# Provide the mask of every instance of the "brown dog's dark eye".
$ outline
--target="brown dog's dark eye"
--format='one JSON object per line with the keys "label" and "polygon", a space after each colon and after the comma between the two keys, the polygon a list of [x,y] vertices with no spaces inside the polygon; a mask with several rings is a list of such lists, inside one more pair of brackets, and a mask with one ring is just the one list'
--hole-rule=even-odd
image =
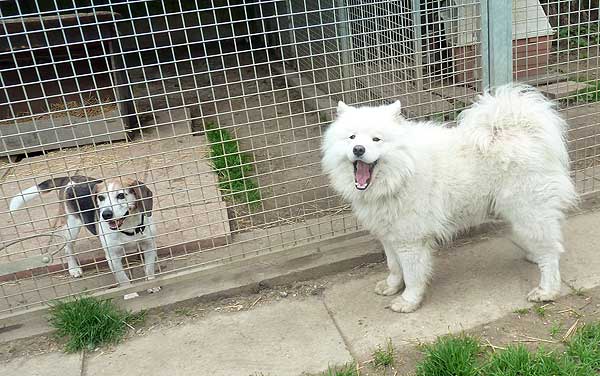
{"label": "brown dog's dark eye", "polygon": [[352,139],[355,139],[355,135],[352,135],[348,138]]}
{"label": "brown dog's dark eye", "polygon": [[105,197],[103,196],[99,196],[97,197],[98,201],[104,201]]}
{"label": "brown dog's dark eye", "polygon": [[125,195],[124,193],[120,193],[115,197],[119,200],[125,199]]}
{"label": "brown dog's dark eye", "polygon": [[372,140],[372,141],[377,142],[381,141],[381,139],[377,137],[374,137]]}

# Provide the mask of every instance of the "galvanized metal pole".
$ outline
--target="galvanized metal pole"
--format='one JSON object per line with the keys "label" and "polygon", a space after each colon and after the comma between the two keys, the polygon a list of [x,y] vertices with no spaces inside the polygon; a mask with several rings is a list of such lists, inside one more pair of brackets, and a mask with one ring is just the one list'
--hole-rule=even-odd
{"label": "galvanized metal pole", "polygon": [[353,78],[352,67],[353,62],[352,53],[353,55],[352,46],[351,34],[347,4],[347,0],[335,0],[336,12],[336,22],[339,39],[340,57],[341,62],[342,86],[342,97],[345,102],[350,102],[352,97],[353,83],[352,76]]}
{"label": "galvanized metal pole", "polygon": [[414,83],[416,84],[418,90],[423,90],[423,64],[422,35],[421,28],[422,24],[421,19],[421,0],[412,0],[412,7],[411,11],[412,19],[412,23],[414,35],[414,47],[415,69],[415,79]]}
{"label": "galvanized metal pole", "polygon": [[481,0],[481,36],[483,83],[484,89],[488,89],[512,82],[512,71],[513,67],[512,48],[512,1],[486,0]]}

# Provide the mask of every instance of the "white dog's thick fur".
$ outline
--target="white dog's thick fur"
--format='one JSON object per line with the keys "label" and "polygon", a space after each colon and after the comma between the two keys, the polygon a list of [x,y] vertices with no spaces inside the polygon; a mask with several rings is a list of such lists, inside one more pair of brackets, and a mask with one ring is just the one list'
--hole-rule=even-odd
{"label": "white dog's thick fur", "polygon": [[482,96],[475,104],[460,115],[457,127],[451,128],[430,122],[409,122],[401,116],[399,102],[387,106],[354,108],[339,102],[337,118],[326,132],[323,143],[323,167],[335,190],[351,203],[358,220],[383,243],[390,274],[375,286],[375,292],[382,295],[395,295],[405,286],[404,293],[392,302],[391,309],[401,312],[411,312],[418,308],[424,296],[431,269],[430,251],[438,242],[450,240],[456,233],[492,219],[502,219],[509,223],[512,230],[511,239],[525,251],[527,259],[538,264],[542,281],[528,295],[529,301],[546,301],[556,298],[560,289],[559,257],[563,251],[561,227],[567,209],[575,205],[578,199],[568,172],[569,164],[564,138],[566,125],[550,101],[530,87],[508,85]]}

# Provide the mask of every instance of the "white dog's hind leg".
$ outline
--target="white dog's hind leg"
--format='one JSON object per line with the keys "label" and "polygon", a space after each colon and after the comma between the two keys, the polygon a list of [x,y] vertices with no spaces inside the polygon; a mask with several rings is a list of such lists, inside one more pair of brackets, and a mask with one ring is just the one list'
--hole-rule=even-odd
{"label": "white dog's hind leg", "polygon": [[405,289],[401,296],[393,300],[391,306],[392,310],[398,312],[413,312],[419,307],[424,297],[431,270],[431,249],[424,245],[415,245],[409,248],[405,247],[396,250],[396,256],[401,265],[404,277]]}
{"label": "white dog's hind leg", "polygon": [[561,281],[559,265],[560,255],[564,250],[561,241],[560,225],[558,220],[554,221],[546,221],[545,223],[522,225],[518,227],[513,223],[513,236],[519,246],[524,249],[527,259],[537,264],[540,271],[540,284],[528,294],[528,300],[535,302],[540,302],[553,300],[559,295],[561,286]]}
{"label": "white dog's hind leg", "polygon": [[397,258],[392,244],[383,242],[384,250],[386,255],[387,265],[390,272],[386,279],[378,282],[375,287],[375,293],[381,295],[387,296],[397,294],[404,286],[402,268]]}
{"label": "white dog's hind leg", "polygon": [[531,253],[528,249],[527,250],[520,238],[514,234],[513,235],[509,237],[509,240],[523,252],[525,260],[534,264],[538,264],[538,260],[536,258],[535,254]]}

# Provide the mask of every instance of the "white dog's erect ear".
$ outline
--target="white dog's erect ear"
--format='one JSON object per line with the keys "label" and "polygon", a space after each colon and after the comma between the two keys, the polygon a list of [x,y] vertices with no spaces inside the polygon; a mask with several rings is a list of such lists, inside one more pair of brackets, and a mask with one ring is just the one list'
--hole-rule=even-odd
{"label": "white dog's erect ear", "polygon": [[393,116],[394,115],[401,115],[401,107],[402,109],[401,102],[398,100],[396,101],[387,107],[392,111]]}
{"label": "white dog's erect ear", "polygon": [[339,101],[337,107],[337,114],[340,115],[345,112],[352,108],[344,103],[345,102]]}

